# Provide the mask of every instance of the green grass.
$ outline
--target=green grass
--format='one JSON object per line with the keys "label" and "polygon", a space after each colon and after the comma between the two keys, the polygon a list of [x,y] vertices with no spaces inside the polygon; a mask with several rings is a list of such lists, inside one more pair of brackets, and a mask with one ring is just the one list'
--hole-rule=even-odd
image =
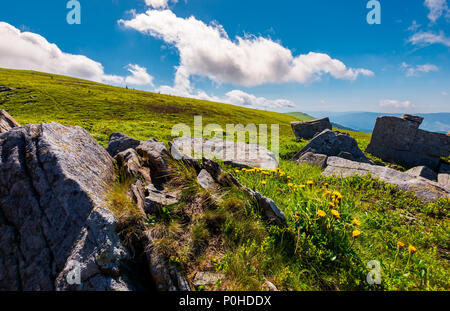
{"label": "green grass", "polygon": [[[285,174],[236,172],[232,167],[226,167],[245,185],[273,199],[286,215],[289,226],[281,228],[269,224],[251,200],[239,191],[231,188],[217,204],[212,204],[209,195],[203,192],[195,180],[195,173],[184,167],[177,168],[180,173],[176,186],[183,187],[183,203],[166,209],[159,218],[145,219],[145,226],[125,197],[130,181],[122,181],[115,186],[110,197],[112,211],[124,219],[121,234],[132,246],[145,229],[166,233],[158,245],[173,262],[180,264],[190,280],[198,269],[219,269],[227,278],[214,288],[228,290],[261,289],[265,280],[269,280],[283,290],[449,290],[450,270],[449,201],[423,202],[393,187],[367,177],[335,178],[323,178],[319,168],[294,163],[288,160],[308,142],[296,142],[289,123],[298,119],[289,115],[209,102],[113,87],[87,81],[43,73],[0,69],[0,85],[15,87],[17,91],[0,93],[0,109],[6,109],[20,124],[50,122],[83,126],[105,147],[112,132],[120,131],[137,139],[155,138],[165,142],[170,141],[172,126],[179,123],[193,124],[194,115],[203,115],[203,124],[216,123],[223,127],[229,123],[280,124],[280,168]],[[381,263],[382,285],[370,285],[366,283],[367,263],[374,259]],[[340,219],[333,218],[329,206],[330,198],[326,196],[326,190],[337,191],[344,197],[336,207],[340,214]],[[356,139],[363,151],[370,140],[370,134],[345,131]],[[355,218],[360,222],[360,236],[353,238],[352,233],[357,227],[352,223]],[[418,252],[409,256],[408,245],[416,246]],[[327,216],[321,219],[316,213],[321,208]],[[405,243],[406,247],[397,251],[397,241]],[[306,186],[307,181],[314,181],[313,186]]]}

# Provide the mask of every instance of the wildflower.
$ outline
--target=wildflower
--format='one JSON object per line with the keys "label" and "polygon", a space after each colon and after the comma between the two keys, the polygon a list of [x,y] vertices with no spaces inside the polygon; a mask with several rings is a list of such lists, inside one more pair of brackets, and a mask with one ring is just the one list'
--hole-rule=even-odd
{"label": "wildflower", "polygon": [[268,183],[264,180],[262,181],[261,182],[262,185],[266,185]]}
{"label": "wildflower", "polygon": [[313,186],[312,185],[315,183],[312,181],[307,181],[307,185]]}
{"label": "wildflower", "polygon": [[400,241],[397,242],[397,247],[400,249],[405,247],[405,244]]}
{"label": "wildflower", "polygon": [[286,174],[283,172],[281,172],[279,173],[280,177],[282,177]]}
{"label": "wildflower", "polygon": [[300,188],[303,189],[307,186],[304,185],[299,185]]}
{"label": "wildflower", "polygon": [[329,202],[329,207],[334,208],[335,206],[335,204],[331,202]]}
{"label": "wildflower", "polygon": [[293,187],[293,183],[288,183],[288,187]]}
{"label": "wildflower", "polygon": [[329,185],[328,183],[325,183],[324,186],[325,187],[327,188]]}
{"label": "wildflower", "polygon": [[331,210],[331,214],[337,218],[340,218],[340,215],[338,211],[333,209]]}
{"label": "wildflower", "polygon": [[354,237],[357,237],[361,235],[361,232],[359,230],[355,229],[352,233],[353,238]]}
{"label": "wildflower", "polygon": [[361,222],[357,219],[356,218],[353,220],[353,224],[356,226],[360,226],[361,224]]}
{"label": "wildflower", "polygon": [[266,171],[261,172],[265,175],[269,175],[270,173]]}
{"label": "wildflower", "polygon": [[410,245],[408,247],[409,252],[412,254],[416,252],[417,252],[417,250],[414,246]]}
{"label": "wildflower", "polygon": [[287,176],[287,178],[288,180],[292,178],[291,176]]}
{"label": "wildflower", "polygon": [[236,168],[235,173],[239,173],[240,171],[241,170],[237,169]]}
{"label": "wildflower", "polygon": [[322,210],[318,210],[317,215],[320,217],[325,217],[326,215],[326,213]]}

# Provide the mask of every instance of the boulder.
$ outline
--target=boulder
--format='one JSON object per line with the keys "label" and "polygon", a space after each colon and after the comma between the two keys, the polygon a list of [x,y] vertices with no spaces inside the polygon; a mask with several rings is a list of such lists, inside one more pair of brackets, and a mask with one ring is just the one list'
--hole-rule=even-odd
{"label": "boulder", "polygon": [[450,197],[450,192],[437,183],[421,177],[416,177],[409,174],[397,171],[388,167],[377,166],[348,160],[337,157],[329,157],[327,161],[327,166],[322,175],[327,176],[349,177],[355,175],[363,176],[369,173],[373,178],[378,178],[383,181],[397,186],[404,191],[414,191],[416,197],[431,200],[446,197]]}
{"label": "boulder", "polygon": [[215,191],[219,189],[219,187],[218,185],[213,178],[208,172],[208,171],[204,169],[203,168],[197,177],[197,180],[201,187],[207,190],[211,191]]}
{"label": "boulder", "polygon": [[433,181],[437,181],[437,175],[434,171],[429,168],[425,166],[417,166],[419,167],[415,167],[405,172],[413,176],[418,177],[422,177]]}
{"label": "boulder", "polygon": [[152,180],[154,184],[160,184],[165,182],[169,180],[172,175],[168,165],[167,161],[170,156],[169,152],[163,142],[158,142],[155,140],[148,140],[146,141],[141,141],[139,145],[136,148],[136,150],[139,155],[144,163],[144,165],[150,168],[150,172]]}
{"label": "boulder", "polygon": [[401,164],[412,167],[419,166],[427,166],[437,172],[441,157],[447,157],[450,153],[450,136],[442,133],[436,133],[420,130],[419,127],[423,119],[422,117],[406,115],[401,118],[390,116],[385,116],[377,118],[371,141],[366,150],[369,153],[380,158],[385,161]]}
{"label": "boulder", "polygon": [[3,133],[7,132],[13,128],[18,127],[20,127],[19,123],[12,118],[5,110],[1,109],[0,110],[0,134]]}
{"label": "boulder", "polygon": [[304,155],[309,152],[317,154],[322,154],[328,156],[335,156],[342,155],[343,152],[347,153],[347,158],[350,154],[355,161],[359,162],[370,163],[370,162],[359,148],[357,144],[356,140],[346,133],[334,132],[328,129],[327,129],[322,132],[309,141],[309,143],[294,156],[293,160],[297,161],[299,159]]}
{"label": "boulder", "polygon": [[180,191],[171,191],[167,189],[163,188],[157,188],[152,184],[145,187],[145,200],[144,209],[146,213],[151,214],[157,214],[161,212],[162,208],[171,205],[179,203],[180,199]]}
{"label": "boulder", "polygon": [[[107,197],[115,176],[113,160],[107,152],[81,127],[64,126],[56,123],[43,123],[14,128],[5,134],[0,135],[0,290],[124,290],[135,289],[139,287],[123,268],[131,261],[131,255],[121,242],[116,232],[117,219],[107,208]],[[79,281],[76,272],[80,271],[79,283],[72,280]]]}
{"label": "boulder", "polygon": [[445,163],[441,163],[438,175],[438,183],[442,186],[449,190],[450,190],[450,164]]}
{"label": "boulder", "polygon": [[225,164],[230,164],[239,167],[257,167],[265,169],[274,169],[278,167],[278,162],[274,153],[259,145],[255,144],[248,144],[240,142],[233,142],[214,139],[207,139],[187,137],[182,137],[174,139],[173,144],[177,149],[183,153],[195,158],[200,158],[204,157],[212,159],[218,159],[223,160]]}
{"label": "boulder", "polygon": [[136,149],[136,147],[140,145],[140,141],[134,139],[122,133],[112,133],[109,138],[109,142],[108,145],[106,149],[111,156],[114,157],[119,153],[120,153],[128,149]]}
{"label": "boulder", "polygon": [[305,152],[297,161],[297,163],[302,164],[318,165],[322,168],[326,167],[327,158],[328,158],[326,155],[322,154],[318,154],[311,152]]}
{"label": "boulder", "polygon": [[296,122],[291,122],[291,126],[297,139],[304,139],[308,140],[313,138],[316,135],[322,132],[326,129],[332,130],[332,125],[328,117],[316,120],[304,122],[300,121]]}

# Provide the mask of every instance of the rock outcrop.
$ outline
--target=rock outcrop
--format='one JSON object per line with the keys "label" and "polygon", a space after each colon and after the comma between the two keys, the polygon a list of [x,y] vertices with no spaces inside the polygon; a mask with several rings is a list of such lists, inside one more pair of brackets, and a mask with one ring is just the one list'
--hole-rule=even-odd
{"label": "rock outcrop", "polygon": [[0,110],[0,134],[3,133],[7,132],[13,128],[16,127],[20,127],[19,123],[12,118],[5,110],[1,109]]}
{"label": "rock outcrop", "polygon": [[371,141],[366,150],[369,153],[380,158],[385,161],[403,164],[411,167],[420,166],[427,166],[436,172],[440,163],[440,157],[446,157],[450,155],[450,136],[440,133],[429,132],[419,129],[421,123],[424,118],[410,115],[405,115],[401,118],[390,116],[385,116],[377,118]]}
{"label": "rock outcrop", "polygon": [[353,160],[359,162],[370,163],[370,162],[359,148],[355,139],[346,133],[334,132],[328,129],[326,129],[309,141],[307,145],[296,154],[293,158],[293,160],[297,161],[304,155],[309,152],[316,154],[322,154],[328,156],[337,156]]}
{"label": "rock outcrop", "polygon": [[422,177],[428,179],[428,180],[437,181],[437,175],[434,171],[429,168],[425,166],[417,166],[405,172],[407,173],[414,176],[418,177]]}
{"label": "rock outcrop", "polygon": [[327,161],[327,166],[322,174],[325,176],[349,177],[355,175],[363,176],[369,174],[374,178],[378,178],[383,181],[397,186],[404,191],[413,191],[417,197],[429,200],[433,200],[445,197],[450,197],[450,191],[437,183],[424,178],[411,175],[407,173],[403,173],[387,167],[372,165],[365,163],[361,163],[344,159],[337,157],[329,157]]}
{"label": "rock outcrop", "polygon": [[106,198],[115,176],[113,160],[107,152],[82,128],[51,123],[18,127],[0,135],[0,290],[127,290],[139,288],[139,284],[133,282],[124,269],[131,258],[129,251],[123,246],[115,230],[117,222],[113,214],[107,209]]}
{"label": "rock outcrop", "polygon": [[214,139],[207,139],[187,137],[182,137],[174,139],[173,144],[180,152],[189,156],[196,158],[197,155],[200,159],[203,156],[207,158],[223,160],[225,164],[230,164],[239,167],[257,167],[265,169],[274,169],[278,167],[278,162],[274,154],[267,149],[259,145],[253,144],[249,144],[238,142],[232,142]]}
{"label": "rock outcrop", "polygon": [[442,186],[446,188],[450,191],[450,164],[445,163],[441,163],[440,168],[438,174],[438,183]]}
{"label": "rock outcrop", "polygon": [[317,165],[321,167],[321,168],[325,168],[326,166],[327,159],[327,155],[322,154],[318,154],[311,152],[307,152],[300,156],[300,157],[297,161],[298,164],[304,164]]}
{"label": "rock outcrop", "polygon": [[304,122],[300,121],[296,122],[291,122],[291,126],[295,135],[297,139],[304,139],[308,140],[313,138],[316,135],[322,132],[326,129],[332,130],[332,125],[328,117],[316,120]]}

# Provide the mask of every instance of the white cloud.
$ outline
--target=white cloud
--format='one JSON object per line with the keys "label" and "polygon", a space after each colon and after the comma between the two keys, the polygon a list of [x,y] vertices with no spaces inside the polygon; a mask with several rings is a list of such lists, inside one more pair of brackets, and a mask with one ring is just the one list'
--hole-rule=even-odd
{"label": "white cloud", "polygon": [[408,40],[408,42],[412,43],[414,45],[423,45],[438,44],[442,44],[448,46],[446,47],[450,47],[450,38],[446,37],[443,31],[442,31],[438,34],[437,34],[430,32],[419,32],[412,35]]}
{"label": "white cloud", "polygon": [[248,107],[260,109],[268,109],[287,108],[291,108],[295,107],[293,102],[284,99],[270,100],[263,97],[256,97],[255,95],[249,94],[240,90],[232,90],[226,94],[227,99],[223,100],[227,103],[235,105]]}
{"label": "white cloud", "polygon": [[179,79],[178,84],[189,85],[189,78],[194,75],[204,76],[218,83],[230,83],[235,85],[252,86],[268,83],[277,83],[292,82],[305,83],[319,80],[323,75],[328,74],[335,78],[353,80],[360,75],[372,76],[373,72],[369,70],[348,68],[344,63],[325,54],[312,52],[294,57],[291,51],[278,43],[266,38],[253,36],[237,37],[234,41],[230,39],[222,26],[216,23],[208,25],[192,16],[186,19],[178,17],[170,10],[150,10],[145,13],[136,15],[130,20],[120,20],[119,23],[125,26],[161,39],[177,48],[179,52],[180,58],[176,80]]}
{"label": "white cloud", "polygon": [[132,75],[126,77],[124,81],[127,84],[140,86],[145,85],[154,86],[153,81],[153,77],[147,73],[147,69],[135,64],[136,65],[129,64],[127,67],[128,70]]}
{"label": "white cloud", "polygon": [[431,64],[417,65],[416,66],[410,65],[404,62],[403,62],[401,66],[402,68],[405,72],[407,77],[414,77],[418,76],[422,73],[427,73],[435,71],[437,71],[440,69],[435,65]]}
{"label": "white cloud", "polygon": [[422,26],[415,21],[417,20],[413,20],[412,25],[411,23],[411,27],[410,25],[407,30],[414,32],[418,30],[418,29]]}
{"label": "white cloud", "polygon": [[449,13],[449,9],[446,0],[425,0],[425,1],[424,5],[428,8],[430,12],[427,16],[430,20],[433,23],[437,21],[445,12],[448,18]]}
{"label": "white cloud", "polygon": [[409,101],[403,101],[388,99],[384,99],[379,102],[379,106],[382,107],[394,108],[399,109],[411,108],[415,106]]}
{"label": "white cloud", "polygon": [[444,96],[448,96],[448,92],[444,91],[440,93],[442,94],[440,95]]}
{"label": "white cloud", "polygon": [[127,68],[131,75],[127,77],[105,74],[102,64],[82,55],[76,55],[62,52],[56,44],[50,43],[43,37],[37,34],[29,32],[23,32],[8,23],[0,22],[0,55],[0,67],[15,69],[35,70],[50,73],[65,75],[104,83],[120,85],[125,82],[131,85],[153,85],[153,78],[147,73],[146,69],[137,65],[128,64]]}
{"label": "white cloud", "polygon": [[[169,0],[145,0],[145,4],[148,6],[158,9],[168,8]],[[176,3],[179,1],[177,0],[171,0],[171,2]]]}

